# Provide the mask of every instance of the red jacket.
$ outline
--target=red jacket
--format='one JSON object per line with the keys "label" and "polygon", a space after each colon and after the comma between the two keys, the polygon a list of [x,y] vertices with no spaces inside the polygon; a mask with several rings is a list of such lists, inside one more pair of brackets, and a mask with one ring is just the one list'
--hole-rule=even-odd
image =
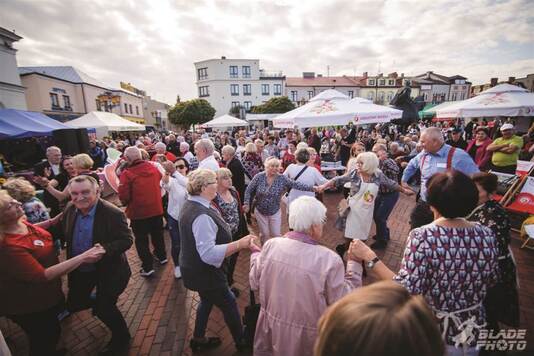
{"label": "red jacket", "polygon": [[[488,166],[493,152],[488,151],[487,148],[493,141],[488,137],[476,150],[474,162],[478,166],[480,170],[485,170]],[[476,142],[476,139],[472,139],[469,143],[465,151],[468,153]]]}
{"label": "red jacket", "polygon": [[119,198],[122,203],[127,206],[126,210],[126,214],[129,219],[134,220],[144,219],[156,216],[163,215],[163,207],[162,203],[160,181],[162,176],[159,170],[150,162],[140,160],[135,162],[121,173],[120,177],[119,194]]}

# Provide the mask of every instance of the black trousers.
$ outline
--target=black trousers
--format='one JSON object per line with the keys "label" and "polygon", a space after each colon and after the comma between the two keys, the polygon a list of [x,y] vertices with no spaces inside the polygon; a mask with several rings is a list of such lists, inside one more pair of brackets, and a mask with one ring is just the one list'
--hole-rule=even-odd
{"label": "black trousers", "polygon": [[56,354],[56,346],[60,337],[61,330],[59,321],[57,317],[58,311],[57,306],[44,311],[21,315],[6,316],[11,320],[20,326],[28,336],[29,340],[30,356],[52,356]]}
{"label": "black trousers", "polygon": [[[86,309],[93,308],[93,313],[111,330],[113,339],[122,339],[131,337],[126,323],[116,304],[119,296],[126,287],[126,285],[118,289],[121,292],[117,294],[110,293],[105,288],[100,288],[96,272],[86,272],[74,271],[69,276],[69,290],[67,300],[67,305],[68,309],[71,313]],[[96,299],[91,296],[92,292],[96,286]]]}
{"label": "black trousers", "polygon": [[148,272],[153,269],[153,257],[149,247],[149,237],[150,237],[154,250],[154,255],[161,260],[166,259],[166,251],[164,242],[163,227],[163,221],[162,216],[156,216],[145,219],[131,220],[131,227],[135,236],[135,244],[138,255],[141,260],[143,269]]}
{"label": "black trousers", "polygon": [[490,166],[491,170],[503,173],[511,174],[515,174],[516,173],[517,165],[503,166],[495,166],[494,164],[490,164]]}

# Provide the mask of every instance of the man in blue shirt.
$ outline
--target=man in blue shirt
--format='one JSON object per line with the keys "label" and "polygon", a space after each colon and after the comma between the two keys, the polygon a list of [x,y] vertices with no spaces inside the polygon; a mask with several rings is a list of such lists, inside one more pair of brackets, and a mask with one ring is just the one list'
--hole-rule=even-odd
{"label": "man in blue shirt", "polygon": [[435,127],[431,127],[423,131],[420,140],[423,150],[409,162],[403,173],[401,184],[406,188],[410,188],[407,182],[418,170],[421,172],[421,179],[420,200],[414,209],[411,216],[411,228],[418,227],[429,223],[434,219],[426,200],[426,186],[428,181],[434,174],[451,170],[457,170],[469,176],[480,171],[471,157],[464,151],[458,148],[451,151],[451,146],[445,143],[441,130]]}

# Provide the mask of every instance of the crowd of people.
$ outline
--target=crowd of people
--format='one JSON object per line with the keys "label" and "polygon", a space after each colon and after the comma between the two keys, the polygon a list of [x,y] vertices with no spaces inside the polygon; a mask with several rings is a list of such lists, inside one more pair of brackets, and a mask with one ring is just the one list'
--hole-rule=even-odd
{"label": "crowd of people", "polygon": [[[294,130],[236,130],[229,132],[184,131],[166,136],[158,133],[92,141],[88,152],[66,157],[55,145],[46,150],[46,160],[35,166],[34,179],[9,178],[0,193],[0,314],[16,323],[28,334],[31,355],[62,355],[66,350],[57,350],[61,318],[88,308],[111,330],[112,338],[101,353],[110,356],[127,349],[131,336],[116,301],[126,288],[132,273],[125,252],[134,245],[141,264],[140,276],[150,278],[172,257],[175,278],[200,296],[190,348],[197,351],[220,346],[221,338],[206,335],[207,321],[214,305],[222,311],[238,351],[253,347],[255,355],[386,355],[393,354],[474,355],[479,328],[486,326],[498,331],[500,322],[517,326],[519,315],[515,265],[510,250],[510,224],[505,210],[494,198],[498,178],[487,170],[513,174],[521,154],[534,152],[526,139],[515,134],[511,122],[489,128],[472,121],[467,126],[427,127],[415,123],[402,132],[392,125]],[[417,200],[410,220],[411,228],[399,271],[391,271],[374,252],[386,248],[391,236],[387,221],[402,193]],[[242,294],[233,281],[237,259],[242,250],[251,250],[249,284],[259,298],[260,308],[254,336],[246,336],[236,299]],[[322,194],[333,189],[342,192],[335,226],[340,230],[340,243],[334,251],[324,246],[323,231],[327,214]],[[119,183],[117,195],[124,210],[101,198],[101,169],[109,162],[107,148],[117,149],[121,157],[114,164]],[[321,172],[322,162],[334,162],[338,174]],[[362,279],[369,273],[381,281],[362,288]],[[68,274],[67,298],[62,293],[61,277]],[[170,231],[170,255],[166,250],[164,229]],[[254,218],[258,237],[249,233]],[[282,232],[282,222],[288,220],[290,231]],[[36,197],[36,188],[43,190],[42,201]],[[370,236],[374,222],[376,236]]]}

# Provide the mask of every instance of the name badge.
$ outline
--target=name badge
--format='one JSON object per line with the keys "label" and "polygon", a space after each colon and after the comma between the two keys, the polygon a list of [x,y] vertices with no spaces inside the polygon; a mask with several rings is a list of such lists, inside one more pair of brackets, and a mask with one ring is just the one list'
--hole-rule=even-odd
{"label": "name badge", "polygon": [[446,163],[437,163],[437,168],[442,169],[446,169],[447,166]]}
{"label": "name badge", "polygon": [[44,242],[40,240],[34,240],[33,243],[35,246],[44,247]]}

